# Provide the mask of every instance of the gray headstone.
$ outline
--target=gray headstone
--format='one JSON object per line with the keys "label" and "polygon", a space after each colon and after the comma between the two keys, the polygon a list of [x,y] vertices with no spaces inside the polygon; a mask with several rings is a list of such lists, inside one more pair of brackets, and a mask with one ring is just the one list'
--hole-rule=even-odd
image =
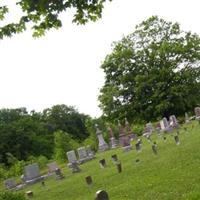
{"label": "gray headstone", "polygon": [[79,159],[87,159],[88,155],[87,154],[86,148],[85,147],[81,147],[77,149],[78,155],[79,155]]}
{"label": "gray headstone", "polygon": [[55,172],[57,168],[59,168],[57,164],[54,162],[47,164],[48,168],[48,172],[50,173],[54,173]]}
{"label": "gray headstone", "polygon": [[77,162],[77,158],[74,150],[70,150],[72,151],[69,151],[66,153],[67,157],[69,163],[72,163]]}
{"label": "gray headstone", "polygon": [[96,192],[95,200],[109,200],[109,197],[106,191],[100,190]]}
{"label": "gray headstone", "polygon": [[30,180],[40,177],[39,167],[37,163],[33,163],[35,164],[31,164],[27,166],[25,166],[25,176],[26,180]]}
{"label": "gray headstone", "polygon": [[81,169],[79,167],[78,163],[76,162],[72,163],[69,163],[68,166],[72,171],[72,173],[76,173],[81,171]]}
{"label": "gray headstone", "polygon": [[10,178],[4,181],[4,186],[5,184],[6,189],[11,189],[16,187],[17,186],[16,182],[14,178]]}

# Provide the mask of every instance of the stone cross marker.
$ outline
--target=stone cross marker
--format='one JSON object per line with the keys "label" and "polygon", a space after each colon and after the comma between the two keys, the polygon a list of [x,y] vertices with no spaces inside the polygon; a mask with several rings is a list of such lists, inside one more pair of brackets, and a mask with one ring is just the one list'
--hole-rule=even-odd
{"label": "stone cross marker", "polygon": [[37,163],[32,164],[27,166],[25,166],[25,176],[26,180],[30,180],[40,177],[39,167]]}
{"label": "stone cross marker", "polygon": [[14,178],[10,178],[4,181],[4,186],[5,184],[6,189],[11,189],[16,187],[17,186],[16,182]]}
{"label": "stone cross marker", "polygon": [[109,197],[106,191],[100,190],[96,192],[95,200],[109,200]]}

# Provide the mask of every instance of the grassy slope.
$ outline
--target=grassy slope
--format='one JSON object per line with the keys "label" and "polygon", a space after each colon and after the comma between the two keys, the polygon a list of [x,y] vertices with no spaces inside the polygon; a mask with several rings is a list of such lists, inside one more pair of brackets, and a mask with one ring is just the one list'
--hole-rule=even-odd
{"label": "grassy slope", "polygon": [[[92,200],[96,191],[100,189],[105,189],[109,194],[111,200],[128,200],[139,199],[144,200],[155,199],[170,200],[179,199],[183,200],[190,199],[200,199],[200,127],[195,121],[192,125],[187,125],[189,131],[180,130],[180,138],[181,144],[178,146],[175,145],[174,138],[170,135],[167,136],[167,140],[164,142],[163,138],[155,135],[153,138],[158,143],[158,154],[157,156],[152,153],[151,144],[143,138],[142,152],[138,154],[134,150],[124,154],[121,149],[113,150],[98,154],[96,159],[85,164],[81,165],[82,173],[72,174],[64,165],[63,172],[66,178],[57,182],[53,176],[46,181],[46,187],[42,187],[40,183],[29,187],[24,191],[31,190],[34,192],[34,200]],[[116,168],[109,157],[116,152],[122,163],[123,172],[118,175]],[[87,175],[91,175],[94,183],[92,187],[88,187],[85,182],[85,178]],[[98,162],[101,158],[105,158],[108,164],[107,168],[103,169],[100,168]],[[141,162],[137,163],[135,162],[135,158],[139,158]]]}

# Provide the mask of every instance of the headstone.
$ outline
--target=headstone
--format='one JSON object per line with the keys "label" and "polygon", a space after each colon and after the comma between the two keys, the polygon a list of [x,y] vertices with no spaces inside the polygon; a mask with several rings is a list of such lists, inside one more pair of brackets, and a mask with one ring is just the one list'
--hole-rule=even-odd
{"label": "headstone", "polygon": [[152,146],[152,150],[155,155],[157,155],[157,145],[155,141]]}
{"label": "headstone", "polygon": [[180,141],[178,135],[174,136],[174,138],[177,146],[178,145],[180,144]]}
{"label": "headstone", "polygon": [[55,171],[56,179],[59,180],[63,179],[64,177],[61,171],[61,169],[57,168]]}
{"label": "headstone", "polygon": [[44,188],[46,185],[45,186],[45,181],[42,181],[41,184]]}
{"label": "headstone", "polygon": [[176,115],[171,115],[169,119],[170,119],[170,126],[173,128],[179,128],[179,125],[177,120],[175,116]]}
{"label": "headstone", "polygon": [[77,150],[79,157],[79,162],[82,163],[86,162],[87,161],[91,159],[89,158],[85,147],[81,147],[77,149]]}
{"label": "headstone", "polygon": [[72,173],[76,173],[81,171],[81,168],[80,170],[79,166],[77,162],[72,163],[68,164],[68,166],[72,171]]}
{"label": "headstone", "polygon": [[27,191],[26,193],[27,197],[32,198],[33,196],[33,192],[31,191]]}
{"label": "headstone", "polygon": [[185,122],[186,124],[190,123],[190,119],[187,113],[185,113]]}
{"label": "headstone", "polygon": [[39,167],[37,163],[33,163],[35,164],[31,164],[27,166],[25,166],[25,175],[24,173],[26,181],[32,180],[40,177]]}
{"label": "headstone", "polygon": [[95,155],[93,151],[92,151],[90,146],[88,145],[87,144],[86,149],[87,155],[89,159],[94,159],[95,157]]}
{"label": "headstone", "polygon": [[106,167],[106,163],[105,159],[101,159],[99,162],[101,168],[105,168]]}
{"label": "headstone", "polygon": [[143,136],[147,137],[151,135],[154,129],[152,123],[150,122],[145,125],[145,129],[143,135]]}
{"label": "headstone", "polygon": [[106,150],[108,150],[108,148],[109,148],[107,143],[105,141],[103,137],[102,133],[98,127],[97,123],[95,126],[96,128],[96,133],[98,140],[99,144],[98,145],[98,149],[101,153],[102,152]]}
{"label": "headstone", "polygon": [[106,191],[100,190],[96,192],[95,200],[109,200],[109,197]]}
{"label": "headstone", "polygon": [[199,122],[200,124],[200,107],[196,107],[195,110],[195,116],[196,118]]}
{"label": "headstone", "polygon": [[90,176],[86,176],[88,177],[85,177],[86,182],[88,186],[91,186],[93,184],[92,177]]}
{"label": "headstone", "polygon": [[16,187],[17,185],[17,184],[14,178],[10,178],[4,181],[4,186],[5,184],[6,189],[11,189]]}
{"label": "headstone", "polygon": [[130,125],[126,117],[125,119],[125,127],[129,140],[131,140],[131,141],[135,139],[136,137],[136,136],[131,129]]}
{"label": "headstone", "polygon": [[112,149],[116,148],[117,147],[117,143],[115,138],[111,127],[109,125],[107,129],[108,129],[108,132],[110,140],[110,145]]}
{"label": "headstone", "polygon": [[126,152],[127,152],[131,150],[132,148],[130,143],[130,139],[128,135],[126,133],[124,127],[119,123],[121,122],[118,122],[119,132],[119,142],[122,147],[125,153]]}
{"label": "headstone", "polygon": [[168,124],[167,118],[164,117],[163,120],[160,121],[160,126],[162,131],[167,132],[169,132],[173,130],[171,126],[170,128],[169,122]]}
{"label": "headstone", "polygon": [[121,173],[122,171],[122,166],[120,162],[119,162],[116,164],[118,173]]}
{"label": "headstone", "polygon": [[66,153],[69,164],[70,163],[78,162],[77,159],[76,155],[74,150],[70,150],[72,151],[69,151]]}
{"label": "headstone", "polygon": [[118,158],[116,154],[115,154],[111,156],[113,162],[115,165],[118,161]]}
{"label": "headstone", "polygon": [[135,145],[137,153],[138,152],[142,151],[141,150],[141,139],[138,139],[136,144]]}
{"label": "headstone", "polygon": [[57,168],[59,168],[57,164],[55,163],[57,162],[53,162],[48,164],[47,163],[48,169],[48,173],[51,174],[55,172]]}

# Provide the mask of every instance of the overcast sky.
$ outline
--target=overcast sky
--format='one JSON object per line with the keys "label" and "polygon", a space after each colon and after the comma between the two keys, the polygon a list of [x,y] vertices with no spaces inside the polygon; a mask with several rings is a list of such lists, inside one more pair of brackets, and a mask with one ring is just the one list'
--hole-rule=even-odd
{"label": "overcast sky", "polygon": [[[104,82],[104,72],[99,68],[105,57],[111,50],[111,42],[120,40],[122,36],[133,32],[136,25],[154,14],[166,20],[180,23],[183,30],[195,32],[200,35],[200,28],[199,24],[200,16],[200,0],[192,0],[188,1],[180,0],[142,0],[138,1],[132,0],[113,0],[113,2],[105,4],[105,8],[101,19],[95,23],[90,23],[84,26],[78,26],[71,23],[72,16],[70,13],[62,15],[63,27],[58,30],[48,32],[45,37],[38,39],[33,39],[30,31],[4,40],[0,42],[0,108],[10,108],[25,107],[29,110],[34,110],[39,111],[57,104],[63,104],[75,106],[81,112],[95,117],[100,116],[101,112],[98,106],[98,100],[99,90],[102,86]],[[11,17],[17,18],[17,13]]]}

